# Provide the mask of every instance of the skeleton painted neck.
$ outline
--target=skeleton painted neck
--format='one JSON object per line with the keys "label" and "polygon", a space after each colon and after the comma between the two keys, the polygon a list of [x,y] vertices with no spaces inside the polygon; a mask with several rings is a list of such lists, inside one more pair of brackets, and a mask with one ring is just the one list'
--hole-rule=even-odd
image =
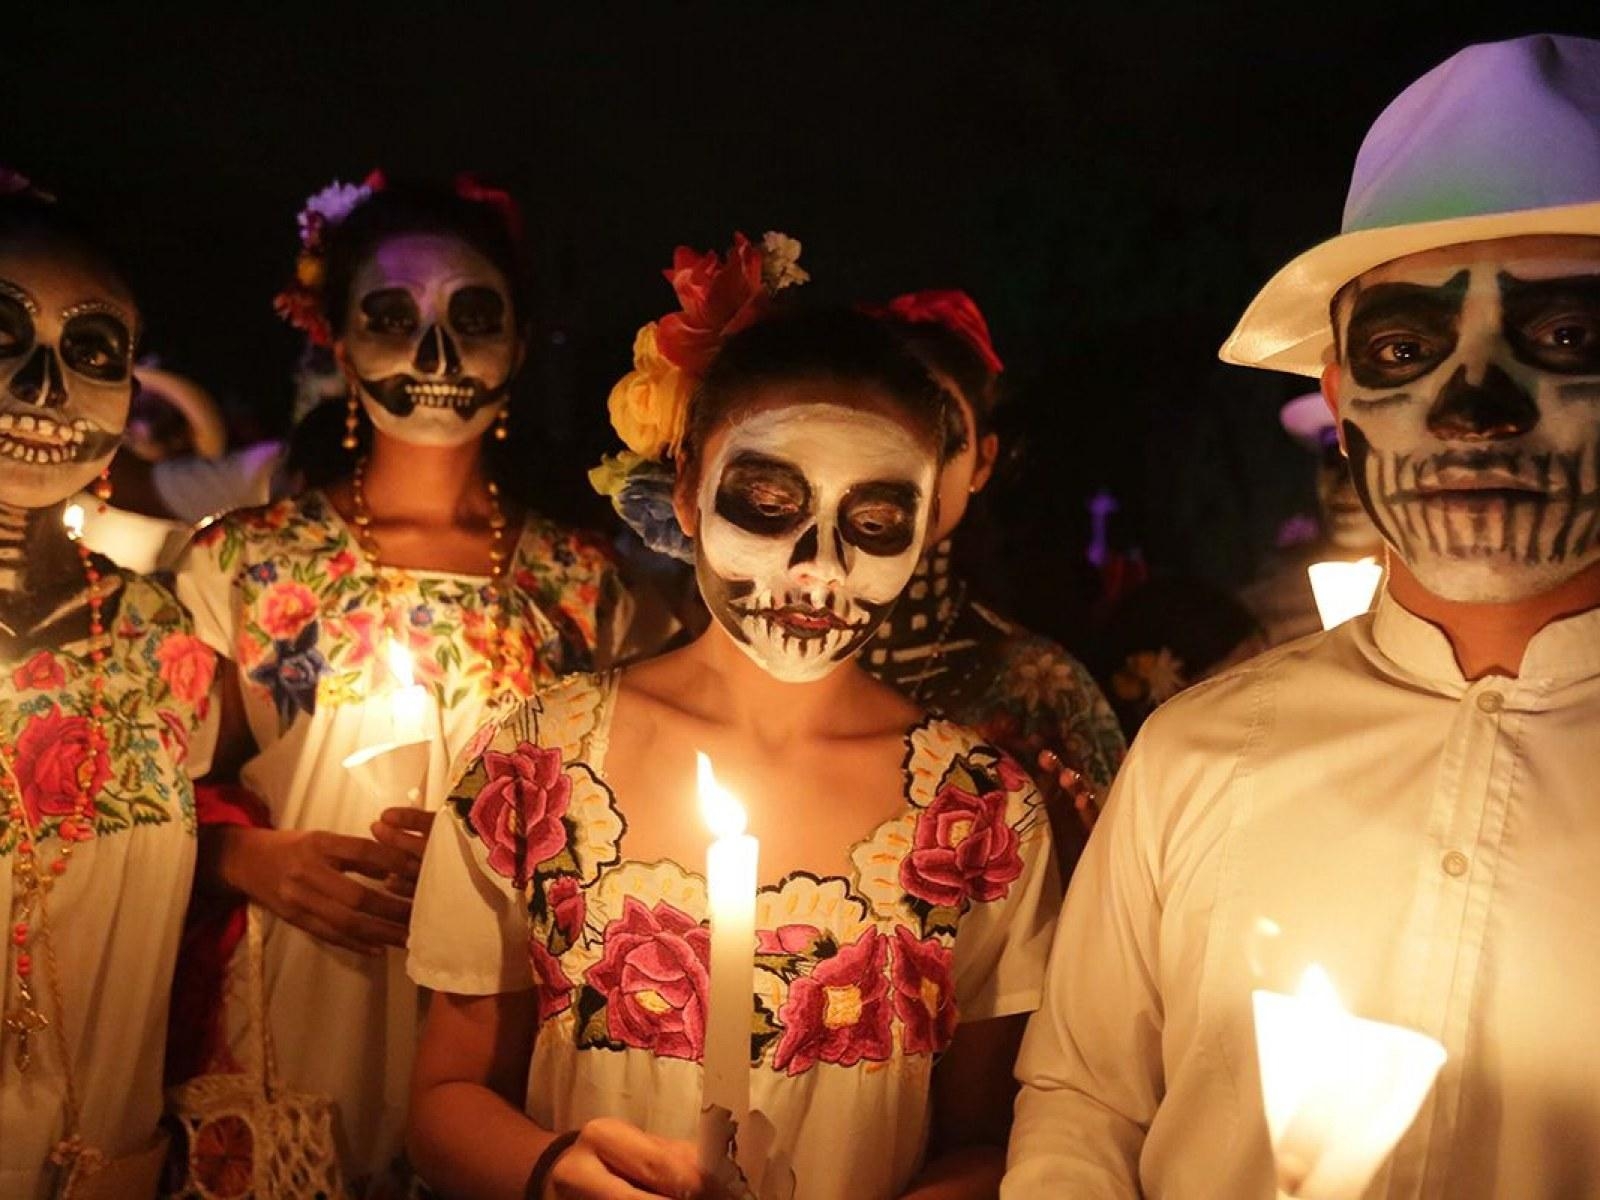
{"label": "skeleton painted neck", "polygon": [[1365,275],[1341,302],[1341,428],[1357,492],[1382,534],[1430,591],[1448,599],[1489,603],[1510,602],[1550,590],[1600,558],[1600,239],[1538,239],[1537,252],[1517,253],[1518,240],[1443,250],[1393,263]]}
{"label": "skeleton painted neck", "polygon": [[709,610],[736,645],[776,679],[803,683],[825,676],[856,653],[887,616],[914,569],[927,529],[935,471],[935,453],[889,415],[816,401],[758,411],[733,425],[703,470],[698,501],[697,577]]}
{"label": "skeleton painted neck", "polygon": [[427,445],[458,445],[480,437],[501,409],[522,350],[506,278],[489,260],[455,237],[419,234],[396,237],[382,244],[355,276],[344,344],[346,359],[358,382],[364,407],[379,430],[404,442]]}

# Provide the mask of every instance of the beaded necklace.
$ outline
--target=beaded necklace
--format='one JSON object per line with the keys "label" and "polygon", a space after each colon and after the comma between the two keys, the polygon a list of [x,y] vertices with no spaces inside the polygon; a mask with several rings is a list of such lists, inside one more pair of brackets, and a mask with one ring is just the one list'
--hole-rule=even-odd
{"label": "beaded necklace", "polygon": [[[501,642],[501,631],[505,616],[503,580],[507,569],[508,555],[505,547],[507,524],[497,483],[491,480],[486,485],[490,509],[489,523],[491,534],[486,610],[490,621],[490,695],[499,696],[504,658]],[[386,622],[389,617],[389,599],[392,580],[382,561],[379,545],[372,531],[372,519],[365,494],[365,476],[368,459],[364,456],[356,461],[352,481],[353,524],[357,542],[377,583]]]}
{"label": "beaded necklace", "polygon": [[[81,1110],[75,1088],[63,1018],[64,997],[51,934],[48,901],[53,888],[67,872],[76,846],[95,839],[95,795],[83,771],[78,772],[78,793],[71,813],[55,829],[59,843],[55,857],[46,863],[37,828],[24,801],[22,785],[16,771],[16,747],[0,744],[0,763],[10,824],[21,831],[12,865],[15,882],[9,932],[17,1001],[4,1015],[3,1032],[14,1041],[14,1061],[20,1074],[32,1069],[34,1037],[49,1028],[53,1033],[65,1075],[66,1134],[52,1151],[52,1160],[65,1166],[86,1156],[79,1131]],[[108,714],[104,699],[107,649],[102,610],[101,576],[87,544],[76,540],[87,586],[90,621],[89,657],[91,666],[88,739],[91,762],[108,748],[103,725]],[[38,984],[36,954],[42,956],[53,1001],[49,1015],[44,1009]]]}

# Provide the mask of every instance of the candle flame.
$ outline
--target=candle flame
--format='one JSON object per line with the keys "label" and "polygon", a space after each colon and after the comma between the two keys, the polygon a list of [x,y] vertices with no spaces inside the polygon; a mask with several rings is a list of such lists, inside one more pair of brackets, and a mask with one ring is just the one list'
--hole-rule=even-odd
{"label": "candle flame", "polygon": [[1302,1000],[1327,1013],[1342,1012],[1344,1007],[1328,973],[1319,964],[1311,963],[1302,974],[1296,995]]}
{"label": "candle flame", "polygon": [[63,511],[62,520],[69,537],[75,541],[81,539],[84,523],[84,510],[81,504],[73,503],[66,506]]}
{"label": "candle flame", "polygon": [[1307,571],[1319,615],[1324,629],[1329,629],[1369,610],[1383,573],[1383,567],[1371,556],[1354,562],[1330,561],[1311,564]]}
{"label": "candle flame", "polygon": [[716,778],[709,758],[705,753],[697,751],[697,780],[699,803],[703,818],[717,839],[740,836],[744,831],[746,826],[746,815],[742,804]]}
{"label": "candle flame", "polygon": [[387,648],[388,665],[398,687],[408,688],[414,685],[413,659],[407,648],[391,638]]}

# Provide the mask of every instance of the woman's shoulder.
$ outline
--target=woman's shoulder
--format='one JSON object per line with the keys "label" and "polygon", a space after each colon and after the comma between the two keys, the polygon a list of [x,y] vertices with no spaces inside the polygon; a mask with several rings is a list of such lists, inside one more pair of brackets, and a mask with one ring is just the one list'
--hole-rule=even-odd
{"label": "woman's shoulder", "polygon": [[1006,752],[979,730],[939,716],[922,716],[906,733],[903,768],[907,798],[914,808],[926,808],[945,789],[952,786],[982,794],[999,792],[1017,796],[1020,802],[1036,802],[1037,795],[1030,775]]}
{"label": "woman's shoulder", "polygon": [[508,753],[529,746],[560,753],[560,761],[567,764],[603,756],[603,728],[615,686],[615,674],[583,672],[560,677],[537,688],[528,698],[497,712],[471,741],[462,756],[463,773],[488,752]]}
{"label": "woman's shoulder", "polygon": [[273,545],[295,539],[310,529],[320,536],[330,532],[337,520],[329,501],[319,490],[276,500],[265,505],[233,510],[203,524],[190,542],[193,550],[207,551],[229,560],[243,549]]}

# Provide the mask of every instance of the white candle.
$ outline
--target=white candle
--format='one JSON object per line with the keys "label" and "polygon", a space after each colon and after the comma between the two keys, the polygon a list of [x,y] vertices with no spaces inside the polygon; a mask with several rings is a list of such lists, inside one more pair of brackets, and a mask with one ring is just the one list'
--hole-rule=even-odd
{"label": "white candle", "polygon": [[727,1120],[743,1121],[749,1113],[750,1058],[754,1008],[755,903],[757,888],[758,840],[744,832],[747,817],[740,802],[720,785],[705,754],[697,753],[698,796],[702,814],[714,837],[707,854],[707,907],[710,923],[710,966],[703,1069],[701,1135],[699,1145],[701,1168],[711,1172],[726,1156]]}
{"label": "white candle", "polygon": [[1281,1193],[1304,1200],[1357,1200],[1416,1116],[1447,1056],[1441,1044],[1419,1032],[1354,1016],[1342,1007],[1326,973],[1315,964],[1307,968],[1295,997],[1257,989],[1252,995],[1263,1100]]}
{"label": "white candle", "polygon": [[1384,570],[1375,559],[1368,557],[1355,562],[1328,561],[1311,564],[1307,571],[1323,629],[1331,629],[1349,619],[1369,611]]}
{"label": "white candle", "polygon": [[76,541],[82,538],[85,517],[83,506],[77,503],[70,503],[63,508],[62,520],[68,536],[71,540]]}
{"label": "white candle", "polygon": [[387,657],[395,688],[390,697],[390,705],[394,727],[392,741],[404,743],[422,740],[425,736],[428,699],[426,688],[415,682],[412,657],[404,645],[392,639],[388,643]]}

